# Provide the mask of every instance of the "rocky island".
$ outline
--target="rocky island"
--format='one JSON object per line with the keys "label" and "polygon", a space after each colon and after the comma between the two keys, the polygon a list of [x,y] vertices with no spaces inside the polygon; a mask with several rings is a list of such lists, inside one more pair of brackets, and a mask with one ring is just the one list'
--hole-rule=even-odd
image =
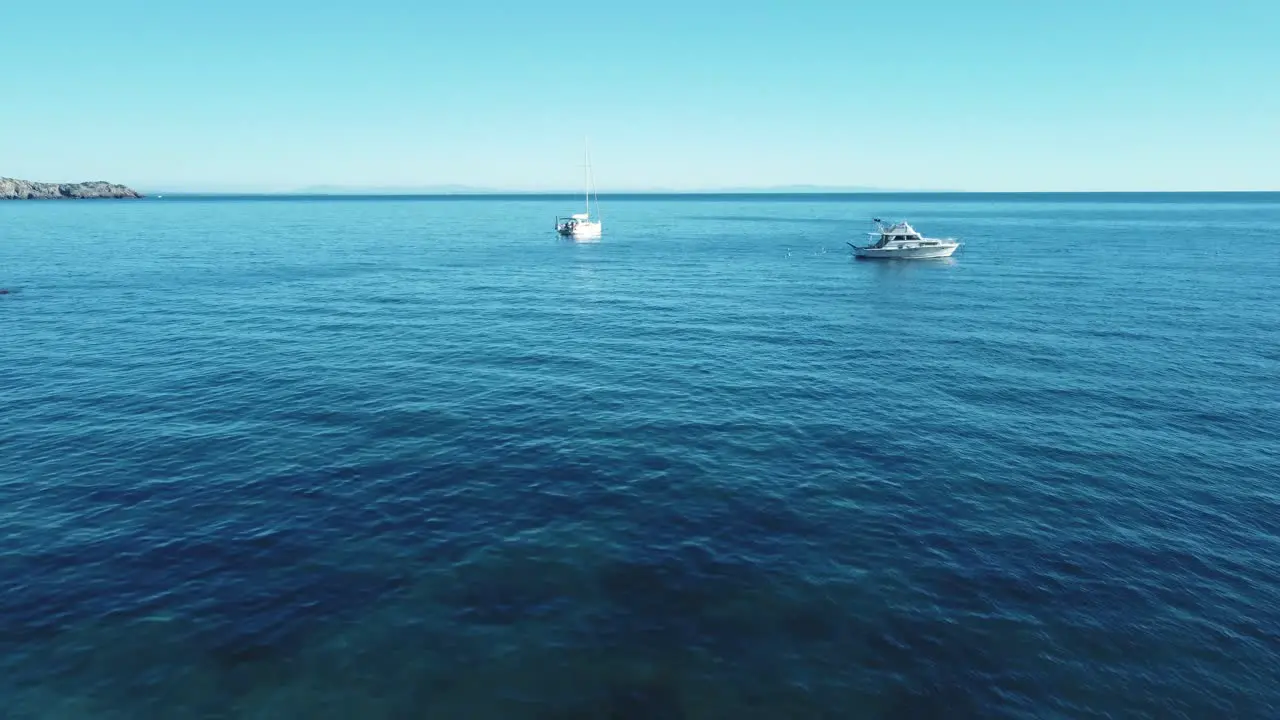
{"label": "rocky island", "polygon": [[143,197],[140,193],[126,186],[99,181],[76,183],[43,183],[0,177],[0,200],[19,199],[135,199]]}

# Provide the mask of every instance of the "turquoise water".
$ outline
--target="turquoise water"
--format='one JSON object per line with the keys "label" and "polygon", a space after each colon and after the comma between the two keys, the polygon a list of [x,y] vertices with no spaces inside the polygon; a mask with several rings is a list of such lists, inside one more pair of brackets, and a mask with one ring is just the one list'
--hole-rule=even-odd
{"label": "turquoise water", "polygon": [[[606,237],[594,245],[557,239],[553,217],[577,210],[577,199],[198,199],[0,204],[0,331],[0,715],[16,718],[965,718],[1274,718],[1280,709],[1280,194],[1249,195],[602,198]],[[877,264],[848,258],[871,216],[906,218],[927,234],[954,235],[967,243],[952,261]]]}

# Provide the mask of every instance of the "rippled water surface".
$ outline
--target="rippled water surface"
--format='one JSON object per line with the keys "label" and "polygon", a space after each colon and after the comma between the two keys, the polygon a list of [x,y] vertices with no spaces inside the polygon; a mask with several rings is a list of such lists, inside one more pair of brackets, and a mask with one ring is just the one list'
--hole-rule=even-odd
{"label": "rippled water surface", "polygon": [[[576,210],[576,200],[179,200],[0,204],[0,341],[0,694],[5,718],[1277,718],[1280,703],[1280,195],[1107,197],[604,198],[604,241],[577,245],[554,237],[552,217]],[[952,262],[857,263],[846,252],[872,215],[909,218],[925,233],[959,236],[967,244]]]}

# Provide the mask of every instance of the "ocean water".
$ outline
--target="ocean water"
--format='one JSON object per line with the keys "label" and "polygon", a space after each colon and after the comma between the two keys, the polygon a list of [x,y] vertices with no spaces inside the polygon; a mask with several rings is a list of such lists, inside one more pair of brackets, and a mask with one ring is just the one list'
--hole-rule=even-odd
{"label": "ocean water", "polygon": [[[553,216],[577,210],[577,199],[202,199],[0,204],[0,343],[0,716],[7,718],[1280,718],[1280,194],[1107,196],[603,197],[604,240],[580,245],[554,236]],[[847,255],[872,216],[908,218],[926,234],[953,235],[967,243],[952,261],[860,263]]]}

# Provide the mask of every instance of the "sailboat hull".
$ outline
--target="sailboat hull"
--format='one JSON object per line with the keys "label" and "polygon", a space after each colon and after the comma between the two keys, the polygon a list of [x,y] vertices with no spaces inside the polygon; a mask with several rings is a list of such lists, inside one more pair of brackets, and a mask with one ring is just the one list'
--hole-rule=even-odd
{"label": "sailboat hull", "polygon": [[566,237],[571,237],[575,239],[594,239],[602,237],[602,223],[598,222],[581,222],[581,221],[571,226],[560,228],[560,234]]}

